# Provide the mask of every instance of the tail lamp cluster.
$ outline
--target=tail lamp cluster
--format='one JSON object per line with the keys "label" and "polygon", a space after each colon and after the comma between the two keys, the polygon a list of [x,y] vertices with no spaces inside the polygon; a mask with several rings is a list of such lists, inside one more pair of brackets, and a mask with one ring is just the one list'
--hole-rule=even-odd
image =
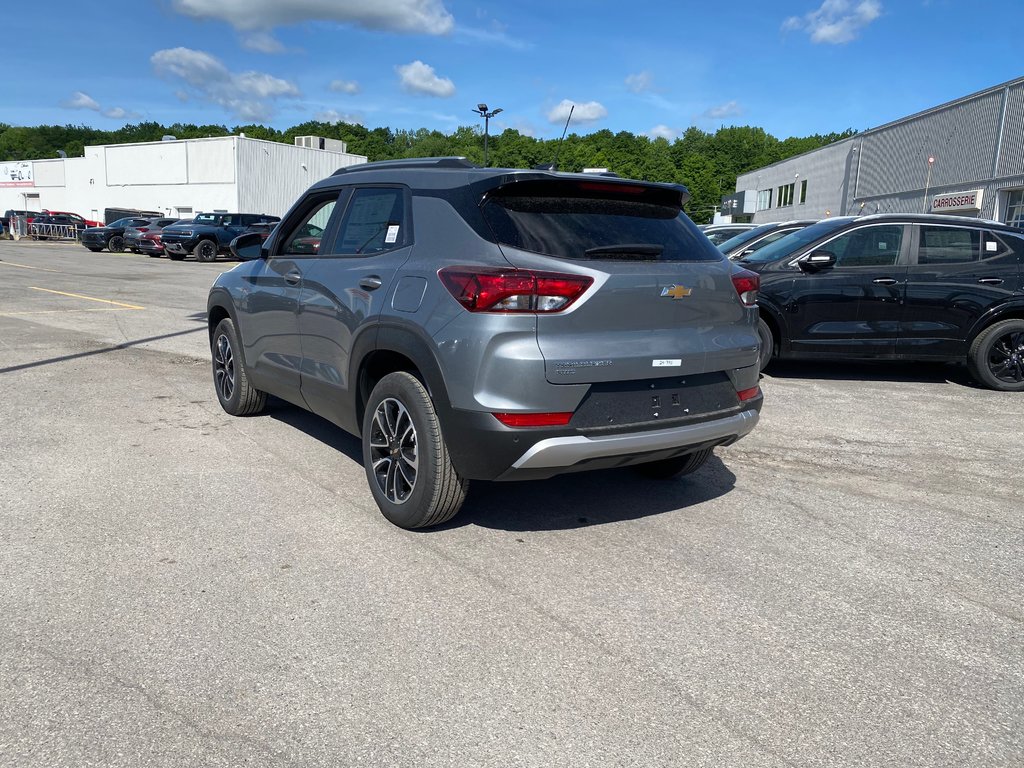
{"label": "tail lamp cluster", "polygon": [[438,271],[439,278],[455,299],[466,309],[471,312],[514,313],[553,313],[567,309],[592,285],[593,279],[588,276],[518,269],[494,269],[463,267],[450,267]]}

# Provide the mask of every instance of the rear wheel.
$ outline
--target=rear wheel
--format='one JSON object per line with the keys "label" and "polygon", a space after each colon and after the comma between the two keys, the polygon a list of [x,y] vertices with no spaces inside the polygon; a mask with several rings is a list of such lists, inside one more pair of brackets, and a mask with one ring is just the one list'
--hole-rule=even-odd
{"label": "rear wheel", "polygon": [[211,262],[215,261],[217,254],[217,246],[212,240],[204,239],[197,244],[193,252],[199,262]]}
{"label": "rear wheel", "polygon": [[670,479],[690,474],[702,467],[712,454],[712,449],[708,448],[700,451],[680,456],[635,466],[634,469],[641,474],[652,479]]}
{"label": "rear wheel", "polygon": [[968,367],[973,379],[994,390],[1019,392],[1024,390],[1024,320],[1011,319],[995,323],[980,333],[971,344],[968,355]]}
{"label": "rear wheel", "polygon": [[241,356],[241,346],[236,329],[231,318],[224,318],[217,326],[214,332],[211,344],[213,379],[219,402],[227,413],[237,416],[245,416],[259,414],[266,406],[267,394],[250,385]]}
{"label": "rear wheel", "polygon": [[107,247],[110,252],[117,253],[123,252],[124,248],[124,240],[122,236],[114,235],[107,242]]}
{"label": "rear wheel", "polygon": [[762,318],[758,318],[758,334],[760,343],[759,356],[759,366],[760,370],[764,370],[770,362],[774,353],[774,337],[770,327]]}
{"label": "rear wheel", "polygon": [[464,503],[469,483],[460,477],[451,462],[439,422],[430,397],[422,383],[408,372],[396,372],[384,376],[373,389],[367,404],[362,426],[363,458],[370,489],[381,512],[392,523],[406,529],[421,528],[441,524],[454,516]]}

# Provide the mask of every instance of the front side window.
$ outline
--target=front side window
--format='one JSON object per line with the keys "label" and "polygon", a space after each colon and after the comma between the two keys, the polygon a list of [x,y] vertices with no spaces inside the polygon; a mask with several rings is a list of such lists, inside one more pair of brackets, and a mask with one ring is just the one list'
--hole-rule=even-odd
{"label": "front side window", "polygon": [[980,230],[954,227],[921,226],[917,258],[917,264],[924,265],[970,263],[979,259]]}
{"label": "front side window", "polygon": [[355,190],[346,210],[330,253],[346,255],[363,255],[402,247],[409,240],[405,231],[405,203],[403,190],[398,188],[361,188]]}
{"label": "front side window", "polygon": [[892,266],[898,261],[904,230],[903,225],[884,225],[859,228],[843,235],[825,244],[818,249],[836,254],[836,267]]}
{"label": "front side window", "polygon": [[317,204],[301,223],[290,232],[284,242],[282,253],[289,255],[314,255],[320,252],[322,238],[337,204],[337,197],[332,197]]}

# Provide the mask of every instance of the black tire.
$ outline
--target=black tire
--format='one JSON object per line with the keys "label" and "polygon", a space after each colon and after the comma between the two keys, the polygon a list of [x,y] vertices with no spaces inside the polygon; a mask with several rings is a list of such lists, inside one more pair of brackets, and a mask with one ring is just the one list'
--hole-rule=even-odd
{"label": "black tire", "polygon": [[219,401],[225,411],[233,416],[246,416],[258,414],[265,409],[267,395],[250,384],[241,355],[241,345],[237,331],[231,319],[226,317],[216,326],[211,343],[211,352],[214,386]]}
{"label": "black tire", "polygon": [[773,333],[768,325],[760,316],[758,319],[758,334],[760,342],[759,357],[759,369],[764,370],[772,360],[774,353],[774,346],[775,342]]}
{"label": "black tire", "polygon": [[193,253],[198,261],[206,263],[215,261],[217,256],[217,245],[214,241],[207,239],[203,239],[193,248]]}
{"label": "black tire", "polygon": [[655,479],[670,479],[690,474],[701,468],[712,455],[713,449],[709,448],[688,454],[638,465],[633,468],[645,477]]}
{"label": "black tire", "polygon": [[89,247],[87,247],[90,252],[96,253],[100,252],[104,249],[101,248]]}
{"label": "black tire", "polygon": [[107,249],[113,253],[119,253],[124,251],[124,240],[122,236],[115,235],[107,240]]}
{"label": "black tire", "polygon": [[413,529],[438,525],[452,518],[462,506],[468,489],[468,482],[459,476],[451,462],[438,418],[429,395],[420,381],[406,371],[385,375],[374,388],[367,403],[362,426],[363,456],[368,483],[377,505],[388,520],[399,527]]}
{"label": "black tire", "polygon": [[971,375],[977,382],[989,388],[1000,391],[1019,392],[1024,391],[1024,319],[1010,319],[995,323],[984,330],[976,337],[970,346],[968,354],[968,368]]}
{"label": "black tire", "polygon": [[186,258],[185,254],[175,253],[168,252],[167,255],[170,260],[179,261],[183,260]]}

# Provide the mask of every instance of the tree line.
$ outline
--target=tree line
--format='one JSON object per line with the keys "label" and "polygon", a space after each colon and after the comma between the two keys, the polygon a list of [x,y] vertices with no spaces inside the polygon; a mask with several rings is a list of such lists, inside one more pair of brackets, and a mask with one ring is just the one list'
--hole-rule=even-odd
{"label": "tree line", "polygon": [[[488,160],[491,166],[525,168],[557,160],[560,171],[576,171],[593,167],[607,168],[622,176],[653,181],[683,183],[692,194],[686,208],[692,219],[700,223],[709,221],[722,196],[733,192],[738,175],[820,147],[855,134],[854,130],[781,140],[754,126],[721,127],[712,134],[692,126],[674,141],[602,129],[586,135],[571,133],[564,141],[537,139],[510,128],[489,137]],[[394,130],[385,127],[371,128],[356,124],[311,121],[283,130],[257,125],[238,126],[179,124],[164,126],[155,122],[132,123],[112,132],[77,125],[20,127],[0,123],[0,161],[54,158],[62,150],[69,157],[83,156],[86,145],[157,141],[167,134],[182,139],[244,134],[248,137],[292,144],[296,136],[313,135],[346,141],[349,152],[367,156],[370,161],[437,156],[463,156],[481,165],[484,160],[484,138],[478,126],[461,126],[449,134],[434,129]]]}

